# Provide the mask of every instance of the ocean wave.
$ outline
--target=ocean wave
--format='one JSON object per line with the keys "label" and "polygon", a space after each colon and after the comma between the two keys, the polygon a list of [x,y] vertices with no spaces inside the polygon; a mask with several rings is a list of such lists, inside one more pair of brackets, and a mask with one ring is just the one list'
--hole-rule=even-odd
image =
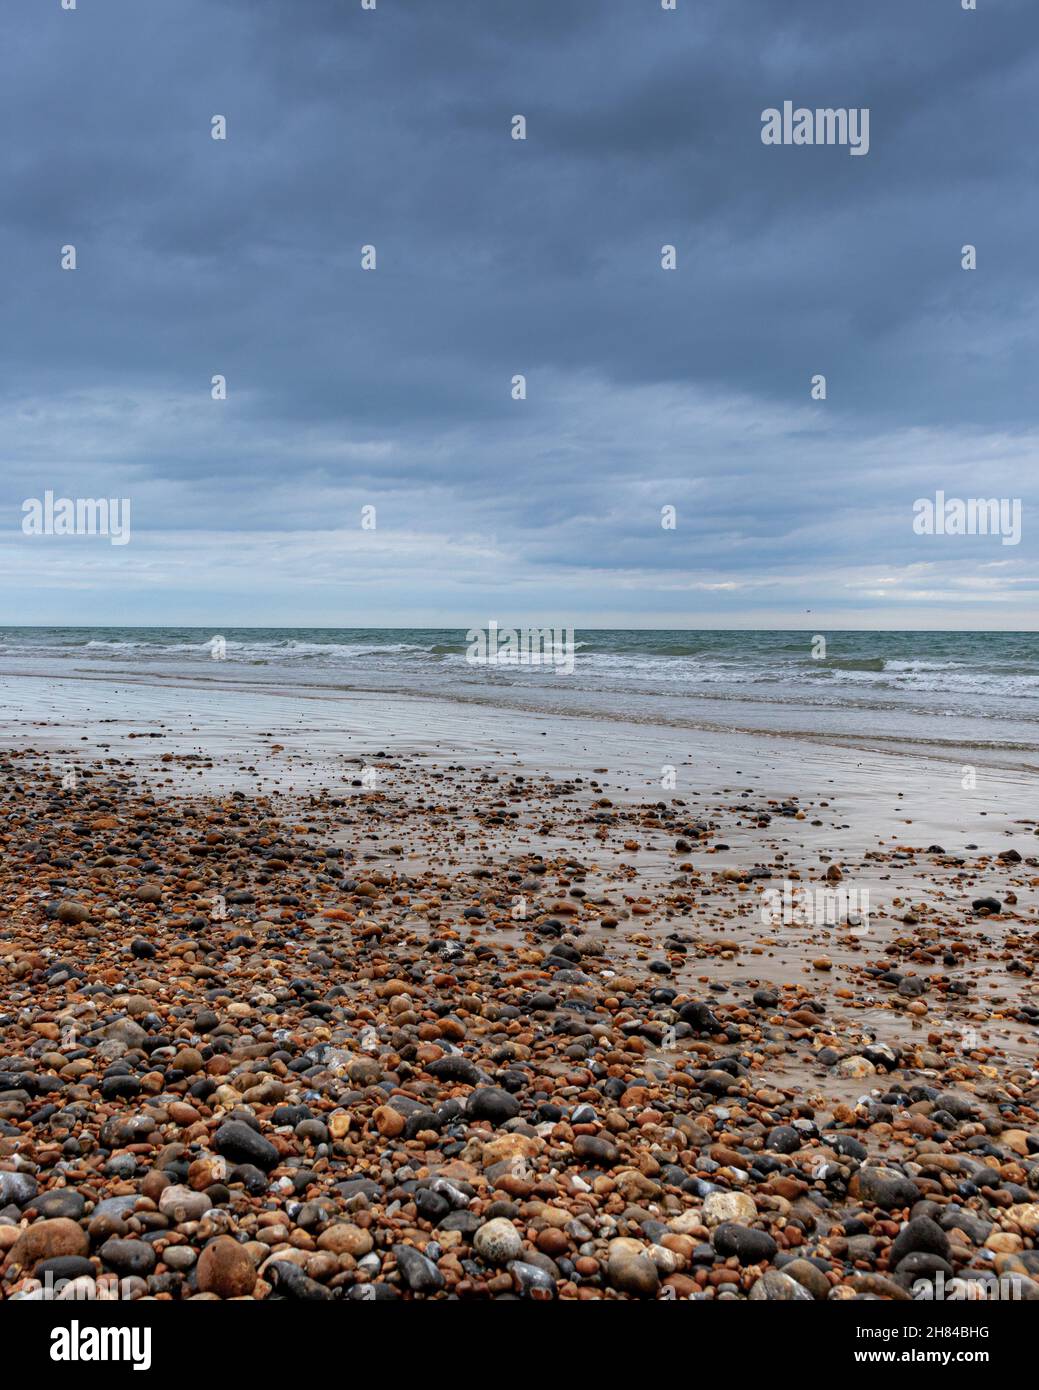
{"label": "ocean wave", "polygon": [[[867,733],[887,722],[976,722],[976,732],[994,736],[1002,724],[1016,736],[1036,727],[1039,697],[1039,635],[986,633],[836,633],[827,635],[827,657],[812,659],[812,633],[578,630],[576,670],[565,675],[549,663],[537,666],[512,663],[480,668],[467,663],[465,629],[166,628],[0,629],[0,672],[32,668],[56,676],[73,667],[100,675],[148,672],[172,677],[320,689],[381,690],[448,698],[462,695],[547,708],[578,699],[591,707],[623,707],[631,719],[714,712],[748,706],[803,725],[856,718]],[[226,661],[214,661],[212,639],[219,635],[226,641]]]}
{"label": "ocean wave", "polygon": [[884,658],[880,657],[855,659],[851,658],[821,658],[816,662],[812,662],[811,665],[823,670],[881,672],[885,670],[886,663]]}

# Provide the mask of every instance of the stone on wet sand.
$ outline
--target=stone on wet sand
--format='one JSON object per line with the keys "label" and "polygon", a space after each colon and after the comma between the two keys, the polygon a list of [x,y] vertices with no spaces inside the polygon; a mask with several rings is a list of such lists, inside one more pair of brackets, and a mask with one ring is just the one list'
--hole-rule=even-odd
{"label": "stone on wet sand", "polygon": [[884,1165],[864,1165],[858,1172],[854,1180],[860,1199],[888,1210],[893,1210],[913,1205],[921,1194],[912,1179],[892,1168]]}

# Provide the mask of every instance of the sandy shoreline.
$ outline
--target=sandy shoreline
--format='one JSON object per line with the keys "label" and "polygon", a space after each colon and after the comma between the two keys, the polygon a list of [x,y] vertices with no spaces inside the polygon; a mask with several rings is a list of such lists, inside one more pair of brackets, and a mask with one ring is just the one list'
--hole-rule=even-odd
{"label": "sandy shoreline", "polygon": [[865,736],[857,743],[831,733],[786,730],[680,726],[646,717],[638,722],[592,714],[549,712],[461,699],[278,683],[149,673],[117,678],[108,673],[45,674],[4,670],[0,675],[0,739],[18,746],[29,731],[39,730],[48,747],[70,747],[69,741],[97,742],[108,748],[129,732],[156,731],[183,744],[193,731],[215,757],[264,729],[296,740],[314,756],[383,749],[451,752],[490,762],[500,758],[519,759],[538,771],[577,773],[595,764],[597,749],[606,749],[618,769],[648,788],[659,783],[664,765],[682,766],[681,783],[709,788],[711,778],[744,776],[757,767],[776,785],[755,784],[764,791],[786,790],[802,776],[835,781],[850,788],[891,778],[895,790],[910,790],[896,781],[899,766],[907,783],[926,783],[927,801],[963,797],[962,771],[967,765],[986,770],[975,796],[963,800],[961,820],[996,806],[1025,810],[1034,772],[1011,748],[925,744]]}
{"label": "sandy shoreline", "polygon": [[0,688],[12,713],[27,718],[36,704],[52,709],[61,723],[69,712],[98,703],[161,710],[191,698],[201,707],[232,707],[239,718],[262,707],[320,709],[324,720],[345,707],[364,707],[368,718],[393,710],[394,717],[383,724],[392,735],[425,719],[416,711],[431,709],[433,726],[457,726],[459,720],[498,723],[507,720],[589,725],[606,732],[613,728],[660,731],[671,741],[765,740],[898,757],[906,756],[955,765],[972,764],[1017,774],[1037,774],[1034,723],[1024,719],[994,722],[967,716],[947,722],[955,709],[923,720],[918,710],[889,708],[878,725],[875,707],[818,707],[750,698],[742,701],[627,692],[627,701],[600,680],[574,687],[564,678],[523,689],[491,676],[444,684],[371,684],[360,666],[341,676],[261,669],[264,663],[212,662],[181,669],[147,660],[125,667],[111,661],[37,660],[29,666],[6,656],[0,665]]}

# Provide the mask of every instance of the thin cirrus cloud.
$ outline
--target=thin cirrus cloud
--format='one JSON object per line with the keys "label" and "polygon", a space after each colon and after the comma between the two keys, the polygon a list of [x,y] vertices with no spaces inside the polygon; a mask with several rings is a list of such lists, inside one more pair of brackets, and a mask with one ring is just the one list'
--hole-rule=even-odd
{"label": "thin cirrus cloud", "polygon": [[[1036,626],[1036,559],[1030,529],[1037,436],[1034,426],[1036,155],[1023,135],[1039,68],[1039,14],[1024,0],[978,10],[880,2],[843,14],[821,0],[784,8],[764,0],[658,6],[528,0],[523,6],[355,4],[350,0],[184,0],[174,8],[113,0],[67,12],[15,0],[0,61],[6,200],[0,228],[6,294],[0,396],[4,482],[0,561],[15,618],[25,622],[468,623],[492,611],[566,615],[586,625]],[[806,105],[871,107],[871,153],[762,146],[760,112],[789,98]],[[23,536],[20,504],[50,488],[59,495],[131,497],[133,542]],[[913,534],[912,502],[937,492],[1023,499],[1022,543]],[[77,245],[77,271],[58,270],[59,247]],[[227,375],[229,400],[209,399],[213,374]],[[362,244],[378,246],[379,270],[361,270]],[[978,246],[978,270],[960,269],[960,246]],[[513,114],[528,116],[528,140],[509,139]],[[813,374],[827,375],[828,400],[809,399]],[[208,138],[215,113],[227,115],[227,142]],[[659,268],[664,243],[677,247],[678,271]],[[377,531],[361,531],[361,507],[376,506]],[[510,398],[514,374],[527,376],[528,400]],[[661,528],[661,507],[676,507],[676,528]]]}

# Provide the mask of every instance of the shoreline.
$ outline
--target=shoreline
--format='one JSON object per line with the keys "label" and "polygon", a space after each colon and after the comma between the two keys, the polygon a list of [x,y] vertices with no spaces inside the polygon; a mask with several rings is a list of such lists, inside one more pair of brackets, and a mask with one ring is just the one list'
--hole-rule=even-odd
{"label": "shoreline", "polygon": [[[295,701],[324,705],[326,723],[367,701],[369,723],[379,722],[383,739],[397,738],[397,727],[422,721],[421,704],[436,712],[453,737],[460,726],[468,729],[475,710],[492,720],[602,726],[620,742],[623,735],[646,739],[648,730],[659,730],[658,739],[676,743],[693,735],[717,746],[751,740],[777,744],[802,744],[811,749],[866,756],[960,766],[977,765],[1010,775],[1007,782],[1026,781],[1039,767],[1023,762],[1018,754],[1032,746],[998,741],[920,740],[874,733],[855,740],[838,732],[742,726],[699,721],[639,718],[591,709],[551,709],[470,694],[389,690],[377,687],[289,683],[273,679],[233,681],[224,676],[205,678],[194,674],[156,673],[66,672],[56,675],[0,669],[0,692],[5,710],[15,711],[0,721],[0,738],[8,737],[7,724],[28,722],[34,703],[54,709],[58,726],[76,727],[76,716],[84,701],[74,693],[78,685],[110,688],[97,694],[100,701],[118,702],[121,685],[140,691],[165,692],[168,697],[139,697],[154,719],[178,713],[175,692],[191,689],[226,702],[225,717],[235,716],[243,728],[253,711],[235,710],[232,700],[273,701],[285,717],[285,706]],[[387,712],[387,706],[399,701],[401,711]],[[58,697],[68,685],[65,704]]]}
{"label": "shoreline", "polygon": [[46,681],[239,693],[245,699],[254,691],[299,701],[369,699],[399,703],[426,699],[479,710],[672,729],[691,735],[770,736],[871,752],[907,750],[937,760],[1039,771],[1039,745],[1033,713],[1039,693],[1039,650],[1029,634],[858,634],[838,631],[806,643],[803,632],[762,632],[747,640],[736,633],[631,631],[583,632],[574,673],[520,665],[480,669],[464,661],[463,633],[444,629],[229,629],[219,648],[200,640],[203,630],[150,628],[65,630],[9,629],[0,645],[0,677],[16,691]]}

